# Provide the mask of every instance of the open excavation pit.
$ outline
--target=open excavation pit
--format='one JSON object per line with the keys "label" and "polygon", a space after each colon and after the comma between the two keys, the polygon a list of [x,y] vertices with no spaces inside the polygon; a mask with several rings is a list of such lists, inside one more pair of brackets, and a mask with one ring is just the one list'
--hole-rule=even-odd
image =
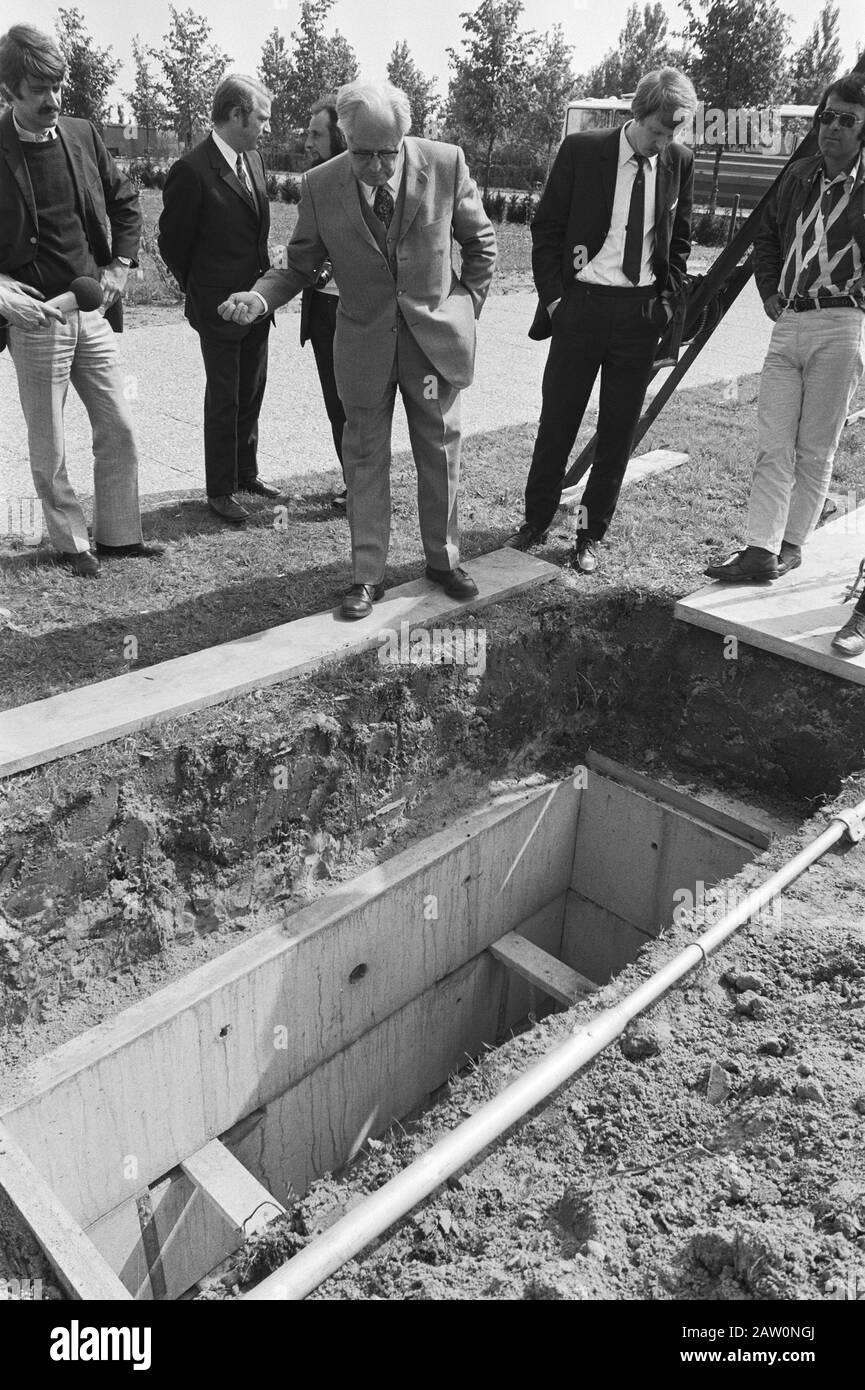
{"label": "open excavation pit", "polygon": [[[61,1213],[66,1215],[61,1282],[82,1296],[179,1297],[322,1175],[345,1164],[392,1122],[415,1111],[460,1067],[536,1015],[592,995],[712,889],[756,859],[818,790],[829,792],[861,762],[858,704],[822,673],[812,673],[769,710],[758,692],[776,684],[777,659],[748,652],[732,674],[712,638],[675,631],[661,609],[614,597],[576,633],[573,608],[546,595],[485,614],[489,662],[482,678],[448,670],[383,671],[364,657],[324,673],[294,695],[272,690],[256,700],[242,739],[223,739],[227,709],[46,769],[11,801],[18,836],[4,864],[4,1005],[12,1027],[51,1018],[56,998],[46,983],[113,978],[122,1003],[127,969],[170,948],[172,929],[223,952],[156,992],[3,1078],[2,1122],[8,1137],[3,1184],[55,1259]],[[609,760],[623,745],[632,762],[687,765],[702,783],[700,797],[688,797]],[[418,829],[446,826],[350,880],[347,871],[399,847],[399,815],[416,808]],[[782,767],[787,797],[780,819],[743,805],[743,792],[777,783]],[[830,763],[821,750],[820,719],[831,687],[835,730]],[[513,785],[533,765],[569,770],[532,789]],[[27,836],[25,801],[40,804],[43,841]],[[490,804],[487,781],[494,771],[513,773]],[[458,817],[460,784],[480,806]],[[295,911],[311,881],[328,892]],[[270,775],[278,754],[289,771],[280,789]],[[709,767],[725,785],[723,797],[706,785]]]}

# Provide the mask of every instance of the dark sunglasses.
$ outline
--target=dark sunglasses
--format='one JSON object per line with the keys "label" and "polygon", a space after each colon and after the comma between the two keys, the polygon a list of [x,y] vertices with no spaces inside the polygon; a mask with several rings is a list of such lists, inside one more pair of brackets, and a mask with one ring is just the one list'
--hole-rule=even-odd
{"label": "dark sunglasses", "polygon": [[836,120],[840,126],[846,129],[852,129],[857,123],[859,118],[852,113],[848,112],[841,112],[828,108],[818,114],[817,118],[820,124],[827,127],[832,125]]}

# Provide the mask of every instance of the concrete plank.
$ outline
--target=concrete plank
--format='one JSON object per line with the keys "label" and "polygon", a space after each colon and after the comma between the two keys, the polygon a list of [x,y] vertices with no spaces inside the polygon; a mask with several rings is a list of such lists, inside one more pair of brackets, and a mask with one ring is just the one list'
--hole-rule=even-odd
{"label": "concrete plank", "polygon": [[218,1209],[232,1228],[246,1237],[265,1228],[268,1223],[285,1209],[232,1154],[219,1140],[213,1140],[179,1164],[183,1171]]}
{"label": "concrete plank", "polygon": [[593,991],[595,987],[592,982],[522,936],[514,931],[502,937],[489,948],[493,957],[547,995],[566,1006],[571,1006],[582,996]]}
{"label": "concrete plank", "polygon": [[676,604],[674,618],[759,648],[857,684],[865,684],[865,655],[848,659],[832,651],[831,640],[852,612],[853,604],[844,602],[845,592],[852,583],[865,552],[865,504],[820,527],[804,549],[802,567],[771,583],[733,585],[714,582]]}
{"label": "concrete plank", "polygon": [[428,624],[440,618],[447,627],[458,614],[479,609],[559,576],[559,567],[506,547],[472,561],[469,567],[480,593],[469,602],[450,600],[439,587],[422,578],[389,590],[367,618],[351,622],[339,621],[337,609],[302,619],[0,713],[0,776],[7,776],[116,739],[169,718],[224,702],[248,691],[279,683],[343,656],[381,647],[387,630],[399,636],[403,625]]}

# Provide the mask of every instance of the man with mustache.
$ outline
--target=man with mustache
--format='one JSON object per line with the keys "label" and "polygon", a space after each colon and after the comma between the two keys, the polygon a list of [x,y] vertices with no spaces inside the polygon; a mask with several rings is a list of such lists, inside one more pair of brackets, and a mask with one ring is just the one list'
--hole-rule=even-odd
{"label": "man with mustache", "polygon": [[[124,394],[113,330],[122,330],[122,295],[130,268],[136,264],[142,223],[138,194],[113,161],[89,121],[60,116],[66,60],[53,39],[28,25],[15,25],[0,40],[0,88],[11,106],[0,118],[0,346],[8,345],[17,375],[20,399],[28,431],[31,470],[51,543],[75,576],[99,576],[99,558],[159,557],[162,547],[143,544],[137,486],[138,460],[130,410]],[[85,405],[93,431],[94,477],[93,533],[96,553],[92,555],[85,516],[67,476],[63,412],[70,382]],[[80,276],[99,280],[104,294],[101,310],[69,310],[65,316],[42,302],[62,293]]]}

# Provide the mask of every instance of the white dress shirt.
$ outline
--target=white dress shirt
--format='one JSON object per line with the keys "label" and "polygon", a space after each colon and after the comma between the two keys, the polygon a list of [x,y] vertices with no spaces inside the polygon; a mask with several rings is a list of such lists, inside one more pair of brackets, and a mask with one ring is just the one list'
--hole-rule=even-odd
{"label": "white dress shirt", "polygon": [[[575,277],[582,283],[624,287],[632,287],[632,283],[625,275],[623,269],[626,229],[632,191],[638,167],[635,151],[628,139],[627,133],[632,123],[628,122],[621,130],[615,191],[610,227],[603,245],[590,262]],[[642,257],[638,287],[654,285],[655,275],[653,267],[656,172],[658,155],[645,157],[644,171],[645,189]]]}
{"label": "white dress shirt", "polygon": [[[238,152],[233,150],[231,146],[214,130],[211,131],[213,140],[232,172],[237,176],[237,164]],[[249,188],[251,192],[254,186],[248,164],[245,157],[243,161]]]}
{"label": "white dress shirt", "polygon": [[[404,163],[404,146],[401,145],[394,168],[385,185],[391,193],[395,205],[399,192]],[[366,200],[368,206],[372,208],[377,188],[383,185],[371,186],[358,180],[358,184],[362,195]]]}
{"label": "white dress shirt", "polygon": [[13,108],[13,123],[17,134],[20,140],[26,143],[42,143],[56,138],[57,134],[56,127],[50,127],[43,131],[38,133],[27,130],[20,124]]}

